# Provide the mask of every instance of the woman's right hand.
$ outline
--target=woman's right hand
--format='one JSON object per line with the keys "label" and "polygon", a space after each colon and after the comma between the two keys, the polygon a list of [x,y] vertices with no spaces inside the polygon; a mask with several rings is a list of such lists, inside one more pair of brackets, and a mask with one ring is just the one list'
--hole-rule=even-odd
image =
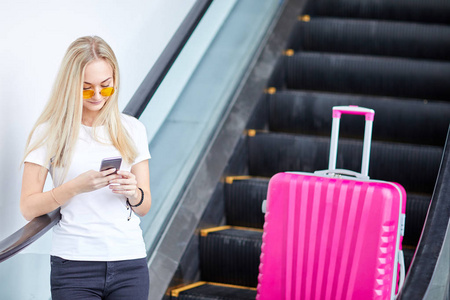
{"label": "woman's right hand", "polygon": [[73,179],[73,182],[75,185],[78,193],[83,193],[93,191],[108,186],[110,181],[120,177],[119,175],[115,174],[116,169],[110,169],[103,171],[96,171],[92,170],[85,172]]}
{"label": "woman's right hand", "polygon": [[100,172],[92,170],[88,171],[69,181],[47,192],[43,192],[43,190],[48,171],[45,167],[29,162],[25,162],[24,167],[20,205],[22,213],[28,221],[36,217],[50,212],[63,205],[76,195],[82,193],[93,191],[109,185],[109,181],[121,177],[113,172],[117,171],[113,169]]}

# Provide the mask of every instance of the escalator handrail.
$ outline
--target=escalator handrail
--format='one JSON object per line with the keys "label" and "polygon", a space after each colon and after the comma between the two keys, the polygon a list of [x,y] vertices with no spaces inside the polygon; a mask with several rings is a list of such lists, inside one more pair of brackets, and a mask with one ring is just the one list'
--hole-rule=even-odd
{"label": "escalator handrail", "polygon": [[[183,48],[198,24],[203,17],[213,0],[197,0],[194,4],[189,12],[147,75],[123,111],[126,114],[139,118],[142,113]],[[58,209],[47,214],[33,219],[23,227],[11,235],[0,241],[0,263],[10,258],[38,239],[54,226],[60,220],[61,216]]]}
{"label": "escalator handrail", "polygon": [[126,114],[139,118],[169,70],[183,48],[185,44],[200,21],[213,0],[197,0],[190,11],[173,36],[137,90],[123,111]]}
{"label": "escalator handrail", "polygon": [[435,187],[420,240],[415,255],[400,293],[397,299],[423,299],[430,285],[433,274],[440,256],[449,222],[450,214],[450,126],[443,152],[442,159]]}
{"label": "escalator handrail", "polygon": [[29,222],[23,227],[0,242],[0,262],[6,260],[19,252],[26,247],[37,240],[49,230],[60,220],[61,216],[59,209],[55,210],[45,215],[35,218]]}

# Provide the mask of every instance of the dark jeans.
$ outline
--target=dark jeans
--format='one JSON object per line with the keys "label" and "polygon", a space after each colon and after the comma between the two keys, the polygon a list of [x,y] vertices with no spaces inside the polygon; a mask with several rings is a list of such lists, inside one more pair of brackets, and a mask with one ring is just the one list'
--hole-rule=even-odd
{"label": "dark jeans", "polygon": [[98,299],[113,300],[133,299],[134,300],[147,300],[149,289],[149,276],[147,264],[145,258],[141,259],[118,261],[108,262],[86,261],[77,261],[65,260],[59,257],[51,256],[51,286],[52,300]]}

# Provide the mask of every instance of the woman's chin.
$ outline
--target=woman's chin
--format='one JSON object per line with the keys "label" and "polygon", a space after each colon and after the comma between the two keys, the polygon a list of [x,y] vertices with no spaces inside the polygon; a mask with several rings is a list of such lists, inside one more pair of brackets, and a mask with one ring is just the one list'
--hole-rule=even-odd
{"label": "woman's chin", "polygon": [[83,107],[85,111],[100,111],[103,107],[105,103],[104,99],[99,101],[85,101]]}

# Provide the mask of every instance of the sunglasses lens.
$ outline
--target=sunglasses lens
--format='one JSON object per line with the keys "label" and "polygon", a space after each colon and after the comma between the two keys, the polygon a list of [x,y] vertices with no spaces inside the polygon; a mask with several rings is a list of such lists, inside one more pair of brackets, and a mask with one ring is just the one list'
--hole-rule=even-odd
{"label": "sunglasses lens", "polygon": [[111,96],[114,92],[115,91],[113,87],[106,87],[108,88],[103,88],[101,91],[101,95],[105,97]]}
{"label": "sunglasses lens", "polygon": [[[108,97],[112,95],[115,91],[113,87],[106,87],[108,88],[103,88],[100,92],[103,97]],[[85,99],[89,99],[93,97],[95,93],[93,90],[83,90],[83,98]]]}
{"label": "sunglasses lens", "polygon": [[88,99],[90,98],[94,95],[94,91],[92,90],[83,90],[83,97],[84,99]]}

